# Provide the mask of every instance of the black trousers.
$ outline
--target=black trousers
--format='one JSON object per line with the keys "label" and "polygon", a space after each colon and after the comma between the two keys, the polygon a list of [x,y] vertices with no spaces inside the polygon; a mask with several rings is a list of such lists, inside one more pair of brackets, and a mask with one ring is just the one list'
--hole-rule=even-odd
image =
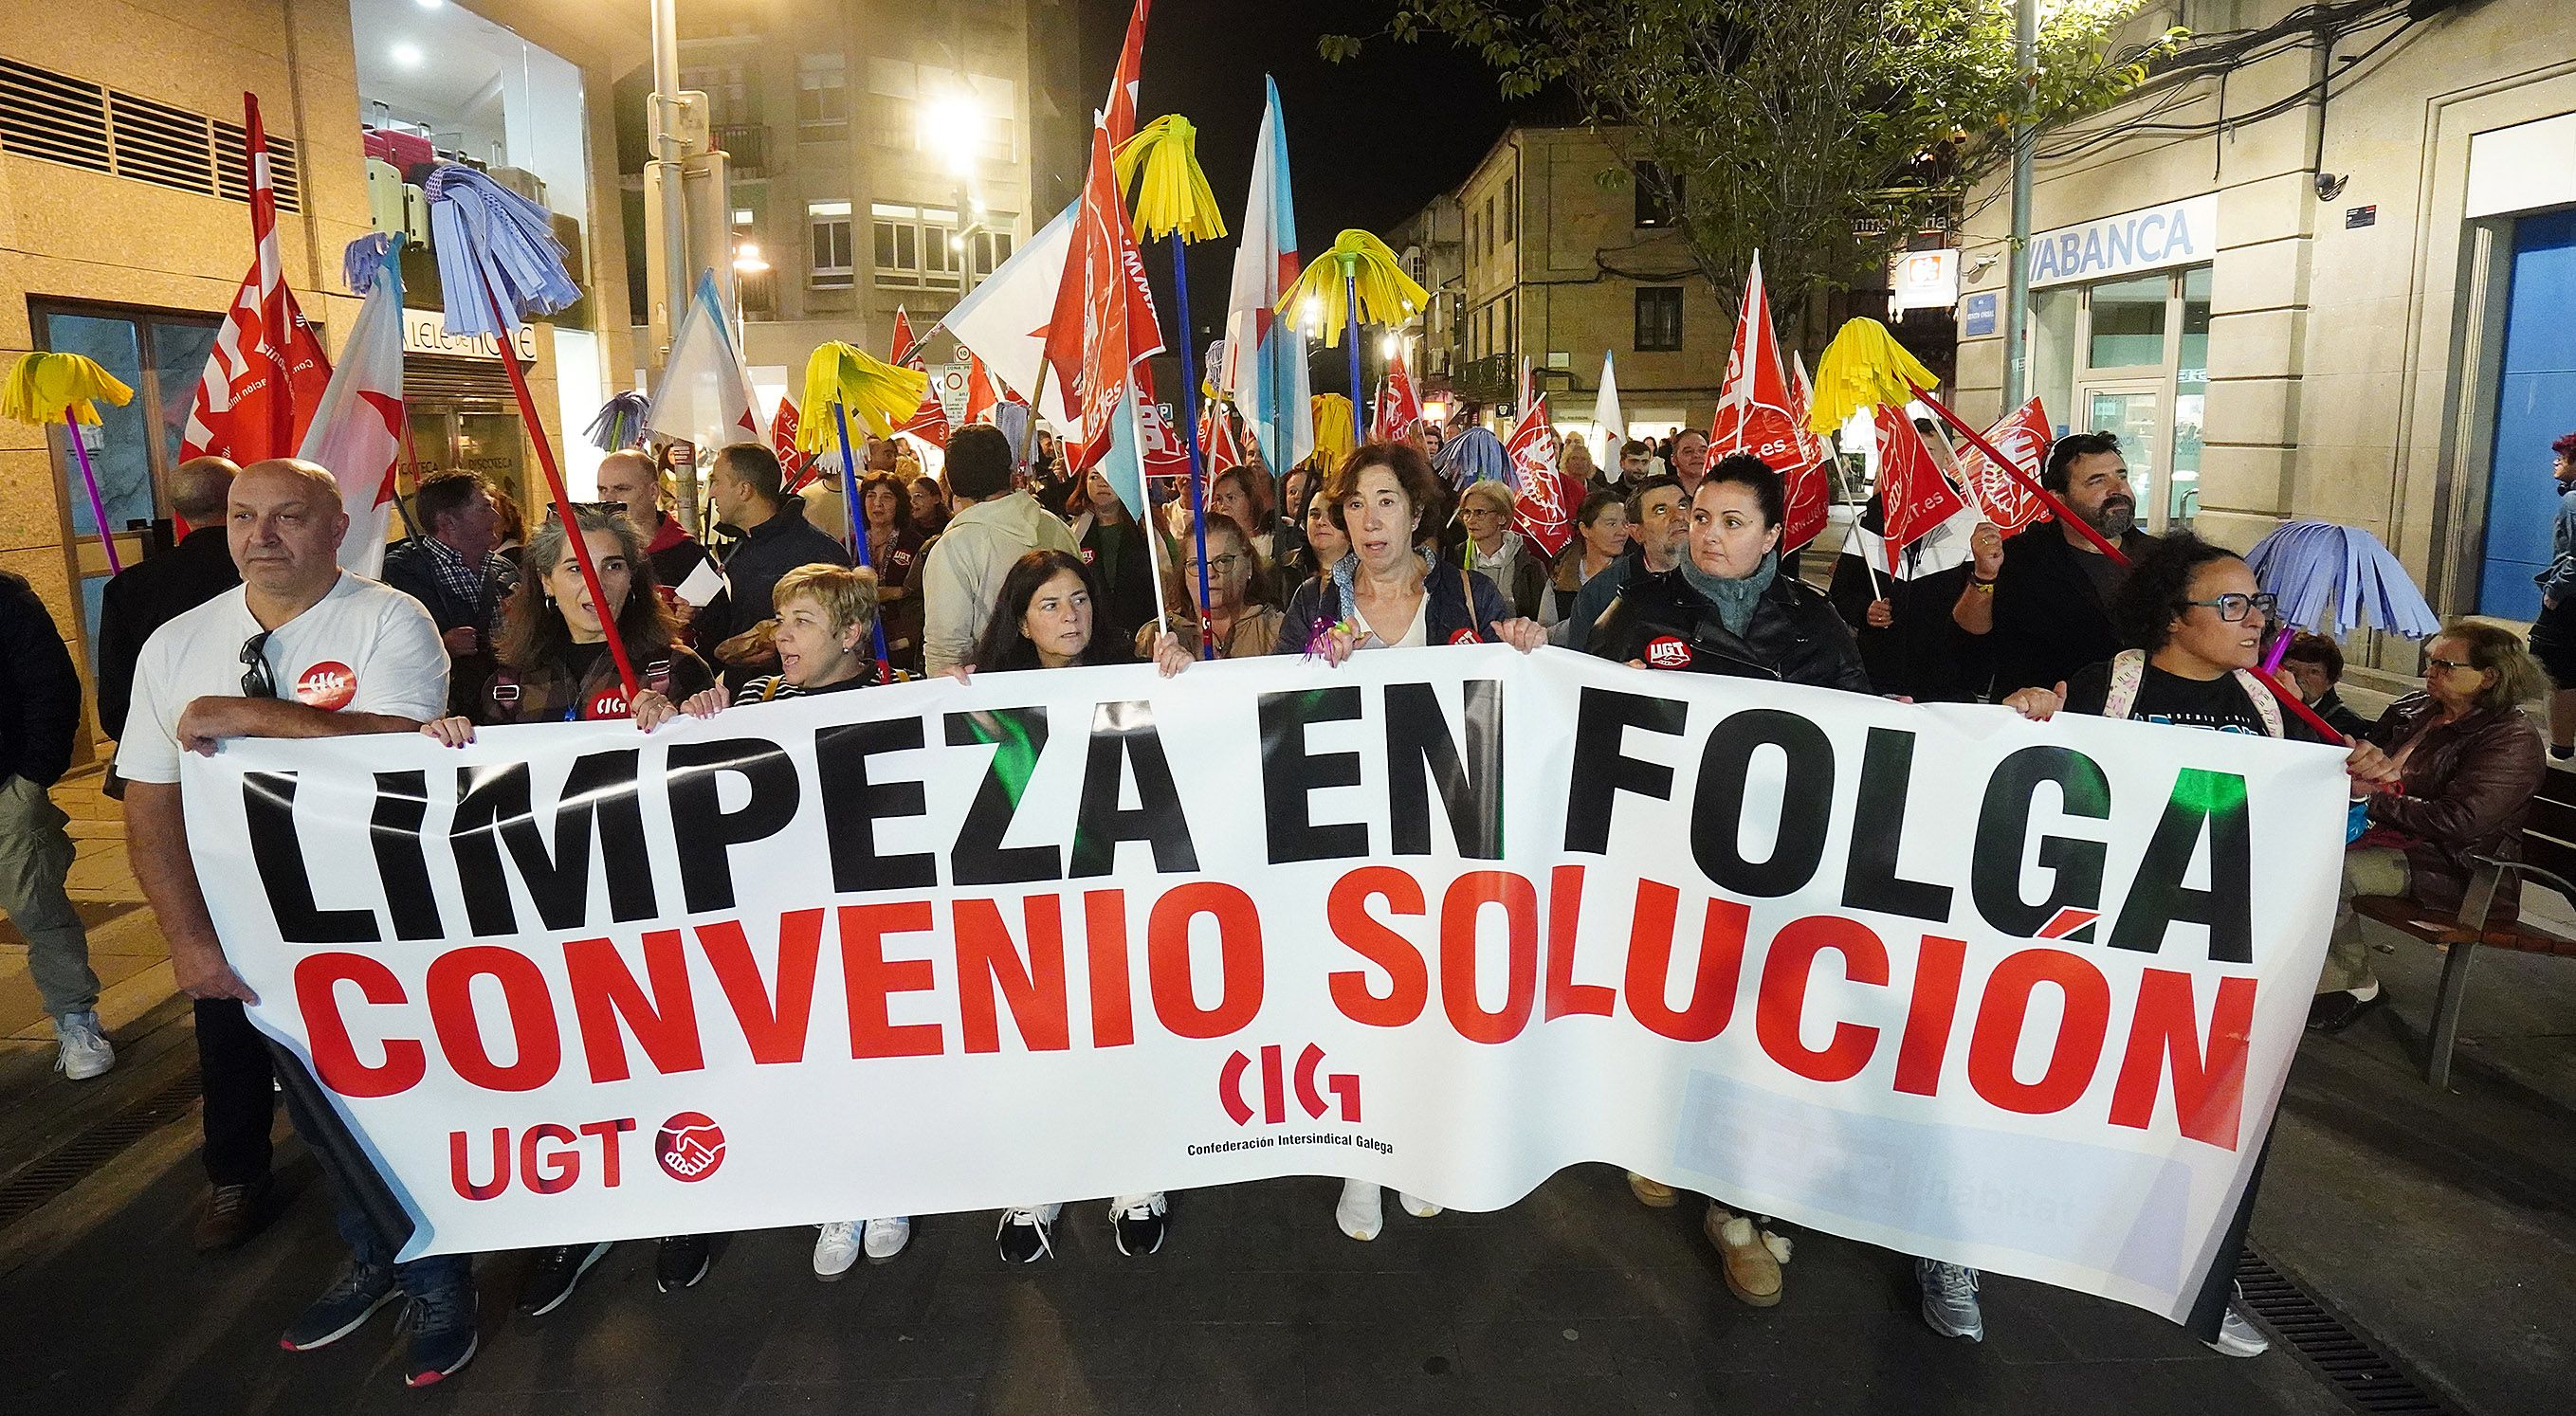
{"label": "black trousers", "polygon": [[197,1000],[194,1012],[203,1101],[203,1162],[211,1185],[254,1185],[270,1174],[275,1097],[273,1064],[266,1040],[248,1021],[243,1005],[234,999]]}
{"label": "black trousers", "polygon": [[2243,1195],[2225,1230],[2216,1259],[2184,1326],[2192,1335],[2206,1342],[2216,1338],[2233,1294],[2239,1264],[2268,1159],[2271,1136],[2268,1128]]}

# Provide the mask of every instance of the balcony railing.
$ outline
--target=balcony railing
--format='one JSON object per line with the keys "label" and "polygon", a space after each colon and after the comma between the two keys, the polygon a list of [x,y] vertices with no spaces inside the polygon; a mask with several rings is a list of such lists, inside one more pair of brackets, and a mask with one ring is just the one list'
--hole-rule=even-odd
{"label": "balcony railing", "polygon": [[727,124],[715,128],[715,145],[730,156],[730,176],[742,179],[764,178],[770,175],[769,129],[763,124]]}

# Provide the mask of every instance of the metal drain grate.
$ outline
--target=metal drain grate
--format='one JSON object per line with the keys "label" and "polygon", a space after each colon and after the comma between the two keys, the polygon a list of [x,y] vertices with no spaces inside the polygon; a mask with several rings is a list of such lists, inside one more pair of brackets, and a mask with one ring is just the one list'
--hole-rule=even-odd
{"label": "metal drain grate", "polygon": [[2389,1416],[2447,1416],[2451,1409],[2421,1386],[2367,1335],[2355,1331],[2249,1244],[2236,1271],[2244,1305],[2309,1367],[2338,1389],[2357,1411]]}
{"label": "metal drain grate", "polygon": [[186,1115],[199,1097],[199,1073],[192,1065],[160,1090],[115,1115],[100,1120],[0,1182],[0,1229],[16,1223],[85,1179],[144,1136]]}

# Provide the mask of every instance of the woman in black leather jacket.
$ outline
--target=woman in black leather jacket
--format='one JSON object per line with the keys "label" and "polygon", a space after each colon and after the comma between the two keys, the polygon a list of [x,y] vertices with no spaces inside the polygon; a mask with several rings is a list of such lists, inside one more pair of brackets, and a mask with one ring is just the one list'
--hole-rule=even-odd
{"label": "woman in black leather jacket", "polygon": [[1784,489],[1779,475],[1758,457],[1740,454],[1724,458],[1706,475],[1691,504],[1685,557],[1670,574],[1633,574],[1589,639],[1593,653],[1641,666],[1750,677],[1867,694],[1872,690],[1852,634],[1824,594],[1781,572],[1778,548],[1784,511]]}

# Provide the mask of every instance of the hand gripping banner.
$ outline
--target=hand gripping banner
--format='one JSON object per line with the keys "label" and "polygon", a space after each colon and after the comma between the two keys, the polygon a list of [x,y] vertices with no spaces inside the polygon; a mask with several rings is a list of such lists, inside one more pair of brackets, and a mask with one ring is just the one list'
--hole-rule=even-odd
{"label": "hand gripping banner", "polygon": [[790,700],[641,734],[625,722],[494,729],[460,752],[415,736],[236,742],[187,764],[183,787],[195,862],[229,957],[260,998],[255,1021],[307,1064],[410,1220],[407,1256],[975,1209],[1314,1174],[1362,1177],[1465,1210],[1505,1208],[1564,1165],[1603,1161],[1852,1239],[2095,1293],[2178,1318],[2187,1309],[2262,1143],[2319,969],[2335,900],[2346,792],[2337,752],[2241,736],[1883,700],[1484,646],[1367,653],[1336,670],[1293,658],[978,676]]}

